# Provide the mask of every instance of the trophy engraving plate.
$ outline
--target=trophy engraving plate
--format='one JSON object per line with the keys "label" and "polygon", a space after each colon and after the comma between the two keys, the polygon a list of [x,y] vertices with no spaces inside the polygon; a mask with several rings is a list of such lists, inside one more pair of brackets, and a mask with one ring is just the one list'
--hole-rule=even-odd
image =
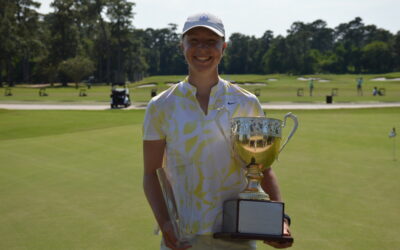
{"label": "trophy engraving plate", "polygon": [[283,219],[284,203],[278,202],[237,199],[232,200],[226,201],[224,205],[223,220],[223,231],[226,232],[242,233],[257,234],[264,234],[278,236],[283,236]]}

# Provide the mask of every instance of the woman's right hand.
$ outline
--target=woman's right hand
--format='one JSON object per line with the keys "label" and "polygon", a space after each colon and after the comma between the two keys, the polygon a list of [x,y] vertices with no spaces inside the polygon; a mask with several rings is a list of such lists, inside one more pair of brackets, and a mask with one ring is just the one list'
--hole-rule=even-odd
{"label": "woman's right hand", "polygon": [[190,248],[192,246],[185,242],[183,243],[178,241],[178,240],[175,235],[171,221],[167,221],[163,226],[161,229],[165,245],[173,250],[184,250]]}

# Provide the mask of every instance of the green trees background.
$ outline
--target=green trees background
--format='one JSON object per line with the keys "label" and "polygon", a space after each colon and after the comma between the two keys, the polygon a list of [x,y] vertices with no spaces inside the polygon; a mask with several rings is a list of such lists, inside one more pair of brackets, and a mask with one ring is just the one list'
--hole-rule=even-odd
{"label": "green trees background", "polygon": [[[39,3],[32,0],[1,0],[0,17],[0,82],[7,82],[11,84],[22,82],[64,82],[77,81],[73,73],[65,71],[65,62],[86,64],[88,68],[80,78],[92,74],[97,82],[111,83],[138,80],[147,75],[159,75],[186,74],[187,67],[179,47],[180,35],[176,24],[169,24],[163,29],[138,29],[134,27],[135,4],[126,0],[54,0],[51,4],[53,11],[45,15],[38,13]],[[331,29],[324,20],[317,20],[311,23],[295,22],[288,28],[286,36],[275,36],[269,29],[259,38],[238,33],[233,34],[226,40],[229,44],[220,67],[221,73],[232,74],[262,74],[277,73],[300,74],[327,73],[382,73],[400,70],[400,31],[395,34],[375,26],[364,24],[361,18],[357,17],[347,23],[343,23]]]}

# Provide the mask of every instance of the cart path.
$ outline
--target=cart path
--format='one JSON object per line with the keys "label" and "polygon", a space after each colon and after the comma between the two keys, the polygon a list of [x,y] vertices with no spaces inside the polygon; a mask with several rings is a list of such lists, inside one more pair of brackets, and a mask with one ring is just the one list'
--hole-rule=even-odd
{"label": "cart path", "polygon": [[[400,101],[395,103],[332,103],[334,104],[317,103],[262,103],[262,109],[273,110],[311,110],[334,109],[349,109],[372,108],[379,108],[396,107],[400,107]],[[70,105],[62,104],[0,104],[0,109],[19,110],[110,110],[110,105],[103,105],[95,104],[91,105],[87,104],[68,104]],[[138,104],[134,103],[131,107],[125,108],[126,110],[137,109],[146,109],[146,103]]]}

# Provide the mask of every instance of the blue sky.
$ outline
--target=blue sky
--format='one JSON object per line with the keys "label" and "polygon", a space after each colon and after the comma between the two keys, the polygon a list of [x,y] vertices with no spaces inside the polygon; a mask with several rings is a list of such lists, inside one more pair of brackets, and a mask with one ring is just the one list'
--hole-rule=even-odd
{"label": "blue sky", "polygon": [[[377,27],[386,29],[396,34],[400,29],[400,0],[195,0],[135,0],[136,5],[134,9],[135,16],[132,22],[136,28],[163,28],[168,26],[168,22],[178,24],[178,29],[181,29],[187,16],[195,13],[204,12],[209,12],[218,16],[223,20],[226,30],[227,36],[235,32],[239,32],[246,35],[252,35],[259,37],[267,30],[272,30],[275,35],[286,35],[286,31],[294,21],[301,21],[307,23],[320,19],[324,20],[328,23],[328,27],[335,28],[338,24],[351,21],[358,16],[363,19],[364,24],[375,24]],[[40,0],[41,5],[40,12],[45,13],[52,11],[49,5],[52,0]]]}

